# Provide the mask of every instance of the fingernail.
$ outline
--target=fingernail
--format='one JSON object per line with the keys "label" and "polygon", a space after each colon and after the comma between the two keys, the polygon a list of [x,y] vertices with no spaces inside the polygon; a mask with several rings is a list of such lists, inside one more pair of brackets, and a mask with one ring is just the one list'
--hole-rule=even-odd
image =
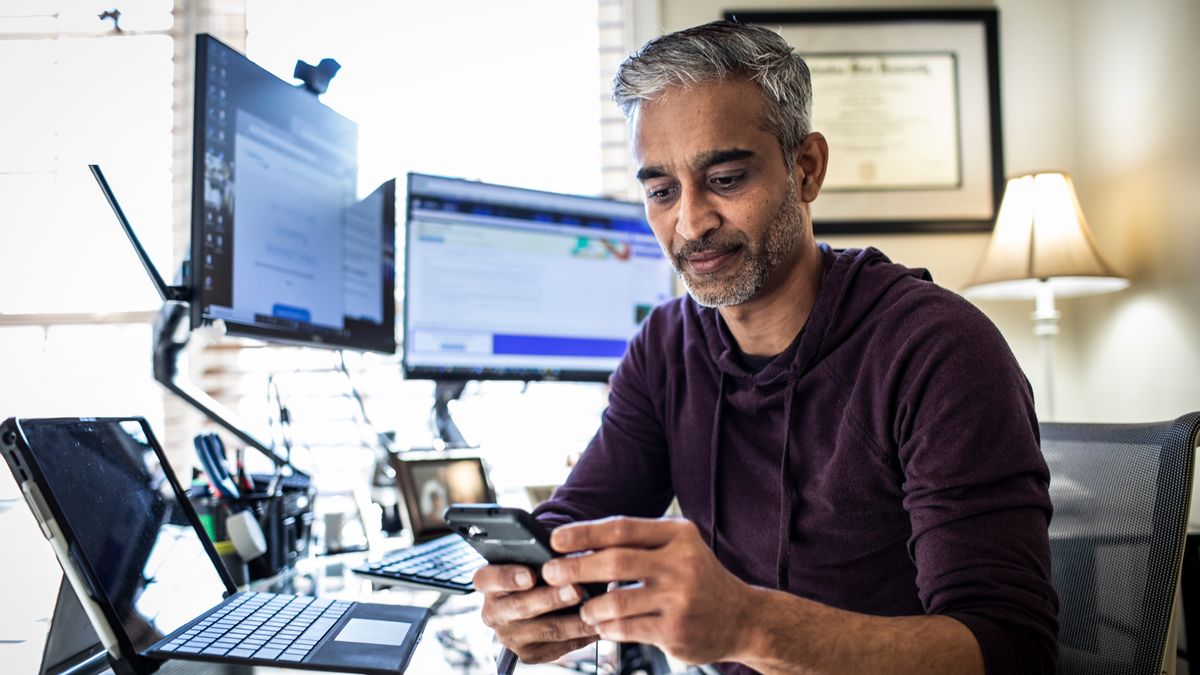
{"label": "fingernail", "polygon": [[532,585],[532,576],[527,570],[518,570],[514,576],[514,580],[517,585],[521,587],[527,587]]}
{"label": "fingernail", "polygon": [[558,564],[553,561],[549,561],[544,564],[541,571],[543,577],[549,581],[557,577],[558,572],[557,571]]}
{"label": "fingernail", "polygon": [[564,602],[574,602],[578,600],[578,594],[576,590],[573,586],[565,586],[559,589],[558,594],[559,599]]}
{"label": "fingernail", "polygon": [[551,533],[551,546],[557,549],[561,549],[567,542],[568,534],[565,530],[559,529]]}

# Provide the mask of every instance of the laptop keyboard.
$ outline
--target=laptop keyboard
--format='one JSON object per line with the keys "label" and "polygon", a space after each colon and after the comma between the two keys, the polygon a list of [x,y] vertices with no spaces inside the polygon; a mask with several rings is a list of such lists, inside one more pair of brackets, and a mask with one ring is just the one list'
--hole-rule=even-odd
{"label": "laptop keyboard", "polygon": [[475,571],[486,564],[485,560],[457,534],[449,534],[430,541],[399,550],[378,561],[355,568],[355,572],[413,584],[417,584],[460,593],[469,593],[474,591],[472,580]]}
{"label": "laptop keyboard", "polygon": [[325,635],[352,606],[353,602],[293,595],[247,592],[234,597],[231,601],[192,625],[155,651],[179,654],[196,654],[289,662],[301,662]]}

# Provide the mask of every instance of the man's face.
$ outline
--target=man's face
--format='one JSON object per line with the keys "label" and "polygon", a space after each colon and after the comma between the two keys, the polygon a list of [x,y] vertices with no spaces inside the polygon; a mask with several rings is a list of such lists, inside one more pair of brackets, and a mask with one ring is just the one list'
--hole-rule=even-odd
{"label": "man's face", "polygon": [[638,177],[644,187],[647,218],[665,253],[698,304],[714,307],[736,305],[748,301],[781,275],[775,273],[795,258],[806,235],[806,214],[793,177],[787,170],[777,139],[765,129],[765,107],[759,87],[750,81],[723,81],[686,88],[676,87],[657,100],[641,103],[633,121],[635,158],[639,166]]}

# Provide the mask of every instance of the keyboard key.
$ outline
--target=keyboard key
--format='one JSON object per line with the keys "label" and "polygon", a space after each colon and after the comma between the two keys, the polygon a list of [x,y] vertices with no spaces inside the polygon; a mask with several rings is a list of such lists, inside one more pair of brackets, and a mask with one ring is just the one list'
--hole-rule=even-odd
{"label": "keyboard key", "polygon": [[204,649],[201,653],[208,655],[217,655],[224,656],[229,649],[228,647],[217,647],[209,647]]}
{"label": "keyboard key", "polygon": [[303,638],[319,640],[337,621],[333,619],[322,618],[315,621],[302,635]]}
{"label": "keyboard key", "polygon": [[254,655],[255,658],[270,659],[274,659],[283,651],[282,647],[278,649],[269,647],[258,650]]}
{"label": "keyboard key", "polygon": [[245,658],[251,658],[256,650],[252,648],[240,648],[229,651],[226,656]]}

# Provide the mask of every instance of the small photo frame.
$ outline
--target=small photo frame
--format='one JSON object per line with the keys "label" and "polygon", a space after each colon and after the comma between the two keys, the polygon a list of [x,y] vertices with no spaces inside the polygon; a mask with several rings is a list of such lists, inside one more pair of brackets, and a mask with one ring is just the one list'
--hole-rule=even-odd
{"label": "small photo frame", "polygon": [[388,461],[396,471],[398,486],[404,499],[413,538],[419,540],[447,533],[450,529],[443,518],[446,508],[452,503],[488,503],[496,501],[481,458],[472,456],[413,457],[392,455]]}

